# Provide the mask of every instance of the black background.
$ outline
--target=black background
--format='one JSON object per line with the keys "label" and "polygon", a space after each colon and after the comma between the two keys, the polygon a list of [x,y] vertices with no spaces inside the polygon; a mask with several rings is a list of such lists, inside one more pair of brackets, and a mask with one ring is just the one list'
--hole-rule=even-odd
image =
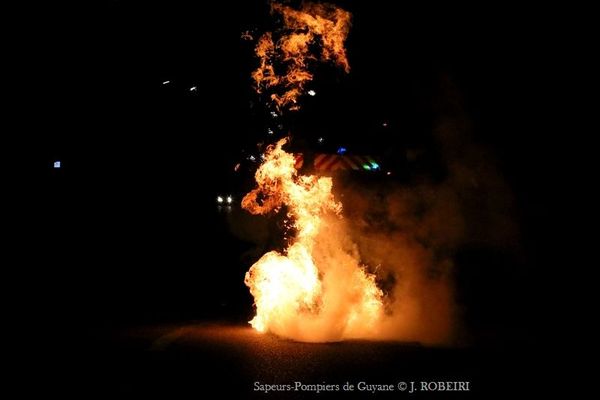
{"label": "black background", "polygon": [[[256,65],[251,44],[240,39],[241,31],[261,32],[274,26],[265,1],[215,2],[147,2],[110,1],[89,3],[39,14],[39,33],[28,47],[33,59],[24,84],[34,105],[22,128],[31,140],[34,170],[42,178],[35,182],[35,212],[40,221],[38,254],[44,262],[28,268],[37,296],[36,315],[55,331],[93,332],[96,328],[176,321],[225,319],[244,322],[252,313],[252,300],[242,282],[247,267],[240,256],[252,245],[232,238],[224,215],[215,209],[215,195],[227,192],[242,194],[252,183],[233,178],[232,169],[260,141],[268,140],[266,128],[275,125],[252,90],[249,74]],[[303,99],[306,108],[284,122],[306,143],[326,134],[332,148],[342,145],[364,152],[400,148],[407,142],[429,143],[440,82],[449,78],[457,88],[473,128],[474,140],[492,150],[515,196],[524,257],[516,297],[506,304],[527,326],[524,343],[540,345],[549,322],[543,303],[553,295],[544,283],[552,270],[553,259],[546,249],[552,238],[552,218],[549,205],[552,184],[559,178],[564,160],[555,151],[551,117],[553,106],[546,96],[555,89],[549,67],[554,61],[555,26],[545,23],[544,10],[515,4],[475,6],[419,4],[378,1],[338,1],[353,14],[353,25],[347,44],[352,72],[347,75],[325,66],[313,84],[318,96]],[[488,297],[482,306],[475,296],[472,307],[499,306]],[[478,277],[483,282],[497,292],[492,276]],[[61,170],[52,169],[54,159],[62,162]],[[391,131],[381,129],[382,120],[389,122]],[[462,285],[477,288],[477,280]]]}

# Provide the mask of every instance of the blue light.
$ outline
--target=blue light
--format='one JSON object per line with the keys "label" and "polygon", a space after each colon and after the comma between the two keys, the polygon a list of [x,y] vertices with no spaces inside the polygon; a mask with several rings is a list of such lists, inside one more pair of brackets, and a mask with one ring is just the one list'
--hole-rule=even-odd
{"label": "blue light", "polygon": [[56,169],[62,168],[61,167],[61,161],[56,161],[53,163],[53,167]]}
{"label": "blue light", "polygon": [[339,147],[337,151],[337,155],[338,154],[342,155],[346,153],[347,149],[344,147]]}
{"label": "blue light", "polygon": [[371,161],[371,165],[372,169],[379,169],[380,165],[379,167],[379,164],[373,161]]}

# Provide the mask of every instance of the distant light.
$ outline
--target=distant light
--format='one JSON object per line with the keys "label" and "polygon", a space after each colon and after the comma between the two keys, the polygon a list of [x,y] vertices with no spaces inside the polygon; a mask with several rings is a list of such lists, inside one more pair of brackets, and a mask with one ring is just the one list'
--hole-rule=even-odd
{"label": "distant light", "polygon": [[389,176],[392,174],[391,171],[387,171],[386,175]]}
{"label": "distant light", "polygon": [[323,137],[319,137],[318,140],[319,143],[323,143],[324,139]]}
{"label": "distant light", "polygon": [[191,91],[197,91],[197,86],[194,86],[189,89]]}
{"label": "distant light", "polygon": [[250,30],[248,30],[241,33],[241,39],[246,40],[252,40],[254,39],[252,35]]}
{"label": "distant light", "polygon": [[371,165],[372,169],[379,169],[379,167],[380,167],[378,163],[374,162],[371,162]]}
{"label": "distant light", "polygon": [[273,118],[277,118],[278,116],[278,115],[275,111],[271,111],[270,114]]}
{"label": "distant light", "polygon": [[388,125],[388,123],[387,122],[383,122],[382,125],[383,127],[387,127]]}
{"label": "distant light", "polygon": [[169,84],[170,82],[170,80],[165,80],[167,81],[163,81],[162,84],[165,85]]}
{"label": "distant light", "polygon": [[348,150],[344,147],[339,147],[337,151],[338,154],[342,155],[346,153],[347,151]]}
{"label": "distant light", "polygon": [[226,200],[228,204],[230,204],[234,201],[233,200],[232,196],[227,196]]}
{"label": "distant light", "polygon": [[53,163],[53,167],[56,169],[62,168],[61,167],[61,161],[56,161]]}
{"label": "distant light", "polygon": [[363,169],[367,170],[371,170],[371,166],[367,164],[363,164]]}
{"label": "distant light", "polygon": [[273,135],[274,133],[274,132],[270,127],[267,131],[267,132],[269,135]]}
{"label": "distant light", "polygon": [[217,202],[219,203],[223,203],[224,201],[223,197],[219,196],[217,198]]}
{"label": "distant light", "polygon": [[256,159],[253,155],[249,155],[251,156],[248,156],[248,160],[253,161],[253,162],[257,160]]}
{"label": "distant light", "polygon": [[308,93],[310,96],[314,96],[316,95],[316,91],[315,91],[311,89],[311,90],[308,91]]}
{"label": "distant light", "polygon": [[236,172],[238,171],[240,167],[240,163],[237,163],[234,167],[234,171]]}

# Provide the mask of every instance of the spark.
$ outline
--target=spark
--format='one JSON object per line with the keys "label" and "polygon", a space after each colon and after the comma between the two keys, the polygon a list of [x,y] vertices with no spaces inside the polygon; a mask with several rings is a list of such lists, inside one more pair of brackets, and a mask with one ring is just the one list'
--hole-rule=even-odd
{"label": "spark", "polygon": [[316,91],[315,91],[311,89],[311,91],[310,89],[307,93],[311,96],[315,96],[316,95]]}
{"label": "spark", "polygon": [[163,81],[162,84],[165,85],[169,84],[170,82],[170,80],[165,80],[167,81]]}

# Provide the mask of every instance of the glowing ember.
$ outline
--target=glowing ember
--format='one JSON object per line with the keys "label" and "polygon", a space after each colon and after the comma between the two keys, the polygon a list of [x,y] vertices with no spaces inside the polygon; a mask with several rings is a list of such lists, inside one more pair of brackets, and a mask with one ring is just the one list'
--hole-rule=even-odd
{"label": "glowing ember", "polygon": [[[304,3],[300,10],[296,10],[288,6],[272,3],[271,8],[272,12],[283,15],[284,28],[279,39],[274,41],[272,32],[268,32],[259,37],[255,50],[256,54],[260,61],[260,65],[252,74],[258,93],[270,92],[270,100],[277,110],[287,109],[292,110],[300,109],[297,103],[299,95],[304,94],[306,84],[313,79],[313,75],[308,68],[308,64],[313,60],[332,61],[342,68],[347,74],[350,70],[344,46],[349,30],[351,13],[329,4]],[[320,54],[315,54],[315,47],[320,48]]]}
{"label": "glowing ember", "polygon": [[350,337],[365,337],[374,334],[375,324],[382,315],[382,293],[375,283],[374,276],[366,272],[357,260],[356,250],[344,243],[344,234],[338,232],[338,222],[341,218],[341,204],[334,200],[331,178],[298,175],[295,166],[295,156],[281,149],[287,139],[282,139],[274,146],[270,146],[266,154],[264,163],[258,169],[255,176],[258,187],[246,195],[242,201],[242,206],[253,214],[263,214],[287,207],[288,217],[296,233],[294,238],[283,254],[276,251],[269,252],[253,265],[246,275],[245,282],[255,299],[256,315],[250,323],[257,330],[263,332],[270,331],[279,335],[305,341],[332,341]]}

